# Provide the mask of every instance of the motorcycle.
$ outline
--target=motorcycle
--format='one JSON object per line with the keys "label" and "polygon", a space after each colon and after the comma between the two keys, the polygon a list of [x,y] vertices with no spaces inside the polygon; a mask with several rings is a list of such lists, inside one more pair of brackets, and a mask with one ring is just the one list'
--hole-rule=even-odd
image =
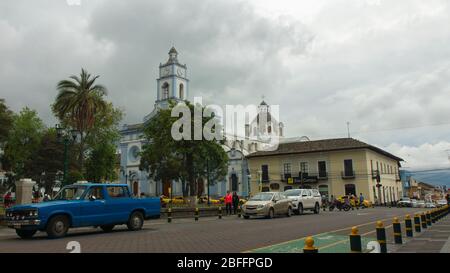
{"label": "motorcycle", "polygon": [[329,209],[330,212],[334,210],[336,208],[340,211],[345,210],[343,211],[347,211],[351,210],[352,206],[348,204],[344,203],[341,202],[337,200],[330,204]]}

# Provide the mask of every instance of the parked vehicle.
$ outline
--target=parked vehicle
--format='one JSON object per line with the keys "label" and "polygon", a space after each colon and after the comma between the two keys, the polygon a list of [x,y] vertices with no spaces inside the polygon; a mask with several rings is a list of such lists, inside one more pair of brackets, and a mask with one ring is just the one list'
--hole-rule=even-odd
{"label": "parked vehicle", "polygon": [[425,208],[436,208],[436,205],[432,202],[426,202],[425,204]]}
{"label": "parked vehicle", "polygon": [[416,208],[418,208],[419,207],[418,200],[415,199],[411,199],[411,207]]}
{"label": "parked vehicle", "polygon": [[303,214],[304,210],[308,210],[312,211],[316,214],[320,213],[320,209],[322,202],[322,198],[318,190],[312,189],[292,189],[284,192],[285,195],[291,200],[294,213],[299,214]]}
{"label": "parked vehicle", "polygon": [[[200,205],[201,204],[207,204],[208,202],[208,198],[207,196],[203,196],[201,197],[200,197],[198,201]],[[220,200],[209,197],[211,198],[209,198],[210,204],[216,205],[221,203]]]}
{"label": "parked vehicle", "polygon": [[440,199],[442,200],[437,200],[436,203],[437,207],[441,207],[447,205],[447,200],[445,199]]}
{"label": "parked vehicle", "polygon": [[412,207],[412,201],[411,199],[407,197],[404,197],[400,199],[397,204],[397,207]]}
{"label": "parked vehicle", "polygon": [[181,196],[174,197],[171,199],[168,197],[164,195],[163,194],[160,198],[162,206],[167,206],[167,204],[184,204],[185,202],[184,198]]}
{"label": "parked vehicle", "polygon": [[336,199],[335,201],[331,203],[329,207],[329,211],[333,211],[335,208],[339,210],[339,211],[344,210],[344,211],[348,211],[353,207],[349,204],[345,203],[346,202],[342,199]]}
{"label": "parked vehicle", "polygon": [[119,225],[126,224],[129,230],[133,231],[141,229],[145,219],[160,217],[160,210],[161,204],[159,198],[131,198],[129,186],[125,184],[98,184],[84,183],[67,186],[61,189],[54,199],[47,202],[32,204],[18,205],[6,210],[6,225],[10,228],[14,228],[18,236],[22,238],[30,238],[38,231],[46,231],[49,238],[60,238],[65,236],[70,228],[91,226],[100,227],[104,232],[111,232],[115,225]]}
{"label": "parked vehicle", "polygon": [[421,208],[425,208],[425,201],[423,200],[418,200],[417,203],[417,207]]}
{"label": "parked vehicle", "polygon": [[245,203],[242,207],[242,211],[244,219],[248,219],[252,216],[263,216],[268,218],[272,218],[276,215],[285,215],[289,217],[292,215],[292,205],[291,200],[284,195],[284,193],[274,192],[263,192],[256,194]]}

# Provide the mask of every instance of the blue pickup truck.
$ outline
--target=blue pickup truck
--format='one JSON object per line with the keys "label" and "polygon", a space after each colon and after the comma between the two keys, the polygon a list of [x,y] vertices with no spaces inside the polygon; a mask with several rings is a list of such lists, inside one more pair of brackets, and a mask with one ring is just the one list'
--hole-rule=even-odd
{"label": "blue pickup truck", "polygon": [[19,205],[14,206],[6,210],[6,225],[11,228],[15,229],[18,236],[22,238],[30,238],[38,231],[46,231],[49,238],[60,238],[65,236],[70,228],[83,227],[89,226],[100,227],[104,232],[111,232],[115,225],[119,225],[126,224],[129,230],[135,231],[142,228],[144,220],[159,217],[161,204],[159,198],[131,198],[129,186],[125,184],[105,184],[81,183],[64,187],[60,191],[52,200],[42,203]]}

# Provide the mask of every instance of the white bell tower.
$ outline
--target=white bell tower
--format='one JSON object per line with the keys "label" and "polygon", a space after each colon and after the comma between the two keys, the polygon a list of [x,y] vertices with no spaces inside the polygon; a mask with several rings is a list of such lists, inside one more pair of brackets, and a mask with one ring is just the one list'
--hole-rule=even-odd
{"label": "white bell tower", "polygon": [[180,64],[178,61],[178,53],[174,47],[172,47],[169,52],[169,57],[168,61],[164,64],[160,64],[159,69],[159,77],[157,80],[157,94],[156,107],[166,109],[169,104],[169,100],[173,100],[178,101],[187,100],[189,92],[189,81],[187,77],[187,69],[186,65]]}

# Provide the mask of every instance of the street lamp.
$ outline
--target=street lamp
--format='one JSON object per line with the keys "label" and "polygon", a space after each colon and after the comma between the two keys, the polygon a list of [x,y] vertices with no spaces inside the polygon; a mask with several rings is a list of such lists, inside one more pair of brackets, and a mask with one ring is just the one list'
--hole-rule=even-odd
{"label": "street lamp", "polygon": [[72,137],[72,140],[74,143],[78,135],[78,131],[74,129],[70,130],[70,135],[67,132],[66,128],[62,128],[60,124],[56,124],[55,128],[57,133],[57,137],[58,141],[62,141],[64,145],[64,164],[63,179],[61,184],[61,188],[66,185],[67,181],[68,169],[68,146],[70,142],[70,136]]}

